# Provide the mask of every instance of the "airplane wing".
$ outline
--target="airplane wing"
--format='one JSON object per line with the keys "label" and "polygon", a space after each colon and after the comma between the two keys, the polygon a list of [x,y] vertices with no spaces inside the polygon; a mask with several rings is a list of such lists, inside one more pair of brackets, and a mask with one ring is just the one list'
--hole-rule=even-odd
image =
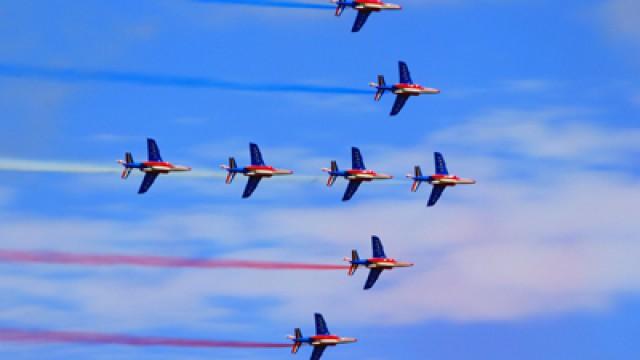
{"label": "airplane wing", "polygon": [[247,183],[243,193],[242,198],[246,198],[250,197],[257,187],[262,177],[250,176]]}
{"label": "airplane wing", "polygon": [[399,65],[399,69],[400,83],[407,84],[413,84],[410,73],[408,67],[406,63],[400,60]]}
{"label": "airplane wing", "polygon": [[321,357],[326,348],[326,346],[315,346],[311,356],[310,360],[319,360]]}
{"label": "airplane wing", "polygon": [[435,152],[434,154],[436,175],[437,174],[442,175],[449,175],[444,158],[442,154],[438,152]]}
{"label": "airplane wing", "polygon": [[330,333],[327,326],[326,322],[323,317],[321,313],[315,313],[314,316],[315,317],[316,335],[329,335]]}
{"label": "airplane wing", "polygon": [[159,174],[157,173],[146,173],[144,177],[138,192],[138,194],[141,194],[146,193],[153,184],[155,180]]}
{"label": "airplane wing", "polygon": [[381,269],[371,269],[370,271],[364,287],[365,290],[372,288],[378,279],[383,270]]}
{"label": "airplane wing", "polygon": [[358,11],[358,15],[357,16],[354,24],[352,28],[352,32],[359,32],[366,22],[371,13],[371,11]]}
{"label": "airplane wing", "polygon": [[435,205],[442,194],[446,187],[447,186],[441,185],[434,185],[431,193],[429,198],[427,206],[430,207]]}
{"label": "airplane wing", "polygon": [[356,147],[352,147],[352,169],[365,170],[366,168],[360,150]]}
{"label": "airplane wing", "polygon": [[259,148],[257,144],[253,143],[250,143],[250,147],[251,163],[253,165],[265,165],[262,155]]}
{"label": "airplane wing", "polygon": [[390,115],[393,116],[397,115],[402,109],[406,103],[409,97],[408,95],[397,95],[393,106]]}
{"label": "airplane wing", "polygon": [[347,201],[351,199],[354,194],[355,194],[361,183],[361,181],[350,181],[345,192],[343,196],[342,201]]}
{"label": "airplane wing", "polygon": [[156,161],[161,162],[162,160],[159,149],[154,139],[148,138],[147,140],[148,156],[148,160],[151,161]]}
{"label": "airplane wing", "polygon": [[372,241],[373,257],[376,258],[386,258],[386,257],[382,243],[378,236],[372,236]]}

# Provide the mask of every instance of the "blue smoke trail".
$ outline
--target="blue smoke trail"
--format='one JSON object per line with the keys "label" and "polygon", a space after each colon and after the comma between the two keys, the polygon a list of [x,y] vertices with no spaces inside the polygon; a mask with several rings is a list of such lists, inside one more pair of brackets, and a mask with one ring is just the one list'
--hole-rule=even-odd
{"label": "blue smoke trail", "polygon": [[229,5],[237,5],[259,7],[285,8],[294,9],[321,9],[319,10],[334,9],[335,6],[328,4],[316,4],[290,1],[268,0],[195,0],[198,2],[211,3],[215,3]]}
{"label": "blue smoke trail", "polygon": [[234,82],[202,77],[177,76],[96,70],[82,70],[66,68],[49,68],[24,65],[0,64],[0,77],[43,80],[70,83],[99,82],[160,87],[197,88],[247,92],[292,93],[355,94],[370,94],[367,90],[355,88],[315,85],[276,83],[255,84]]}

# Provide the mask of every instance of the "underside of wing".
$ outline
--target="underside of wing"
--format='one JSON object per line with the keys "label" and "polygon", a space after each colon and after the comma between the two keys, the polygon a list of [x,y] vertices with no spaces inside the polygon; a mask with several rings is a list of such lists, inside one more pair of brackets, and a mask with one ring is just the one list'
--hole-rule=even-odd
{"label": "underside of wing", "polygon": [[441,185],[434,185],[431,193],[429,198],[427,206],[430,207],[435,205],[441,196],[446,187],[447,186]]}
{"label": "underside of wing", "polygon": [[357,16],[354,24],[352,28],[352,32],[359,32],[364,25],[368,19],[371,13],[370,11],[358,11],[358,15]]}
{"label": "underside of wing", "polygon": [[246,198],[250,197],[257,187],[261,179],[261,177],[250,176],[248,180],[243,193],[242,198]]}
{"label": "underside of wing", "polygon": [[383,270],[379,269],[371,269],[370,271],[364,287],[365,290],[372,288],[378,279]]}
{"label": "underside of wing", "polygon": [[361,183],[360,181],[350,181],[345,192],[343,196],[342,201],[347,201],[351,199],[358,189]]}
{"label": "underside of wing", "polygon": [[161,162],[162,158],[160,154],[159,148],[155,140],[150,138],[147,139],[148,156],[148,160],[150,161]]}
{"label": "underside of wing", "polygon": [[408,66],[405,62],[401,61],[399,63],[399,69],[400,83],[407,84],[413,84],[413,83]]}
{"label": "underside of wing", "polygon": [[326,346],[315,346],[311,356],[310,360],[319,360],[321,357],[326,348]]}
{"label": "underside of wing", "polygon": [[376,258],[386,258],[386,255],[381,241],[379,237],[377,236],[372,236],[372,247],[373,257]]}
{"label": "underside of wing", "polygon": [[157,173],[146,173],[144,177],[138,192],[140,194],[146,193],[153,184],[159,174]]}
{"label": "underside of wing", "polygon": [[390,114],[392,116],[398,115],[406,103],[409,97],[408,95],[397,95]]}

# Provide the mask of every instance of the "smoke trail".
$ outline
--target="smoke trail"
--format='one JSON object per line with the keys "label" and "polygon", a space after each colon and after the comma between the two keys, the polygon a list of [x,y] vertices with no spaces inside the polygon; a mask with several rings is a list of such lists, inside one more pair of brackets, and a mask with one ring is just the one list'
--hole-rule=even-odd
{"label": "smoke trail", "polygon": [[290,344],[235,341],[226,341],[195,339],[183,339],[159,337],[151,337],[135,336],[116,334],[108,334],[85,332],[49,331],[39,330],[0,329],[0,341],[9,342],[42,343],[75,343],[97,345],[105,345],[150,346],[179,347],[202,348],[285,348],[290,346]]}
{"label": "smoke trail", "polygon": [[98,70],[84,70],[65,68],[50,68],[34,66],[7,64],[0,64],[0,76],[21,79],[32,79],[71,83],[79,83],[98,82],[160,87],[196,88],[246,92],[291,93],[356,94],[371,94],[367,90],[356,88],[324,86],[320,85],[273,83],[255,84],[234,82],[202,77],[175,76]]}
{"label": "smoke trail", "polygon": [[223,4],[228,5],[236,5],[256,7],[286,8],[293,9],[316,9],[321,10],[334,9],[335,6],[327,4],[316,4],[291,1],[265,0],[194,0],[198,2]]}
{"label": "smoke trail", "polygon": [[[67,162],[63,161],[48,161],[17,159],[0,158],[0,171],[27,172],[63,173],[72,174],[120,174],[122,170],[117,167],[108,167],[95,164]],[[274,178],[273,180],[279,182],[294,182],[313,183],[317,182],[324,183],[327,177],[323,175],[308,175],[295,173],[293,176]],[[217,172],[212,169],[211,171],[201,170],[195,170],[188,172],[175,173],[168,176],[175,177],[206,178],[225,178],[226,174],[220,171]],[[407,181],[395,180],[386,180],[379,182],[375,182],[372,184],[395,185],[406,185]],[[134,177],[139,172],[133,172]]]}
{"label": "smoke trail", "polygon": [[186,268],[219,269],[228,269],[232,268],[266,270],[344,270],[349,267],[342,265],[315,264],[309,263],[283,262],[263,261],[233,260],[204,259],[141,255],[137,256],[127,255],[76,254],[59,252],[37,251],[0,250],[0,262],[17,263],[32,263],[68,265],[103,266],[128,266],[151,267]]}

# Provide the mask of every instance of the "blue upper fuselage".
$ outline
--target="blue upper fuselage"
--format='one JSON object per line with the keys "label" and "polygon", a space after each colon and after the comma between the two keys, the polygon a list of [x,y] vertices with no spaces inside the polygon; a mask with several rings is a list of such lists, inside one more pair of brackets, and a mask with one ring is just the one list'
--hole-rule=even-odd
{"label": "blue upper fuselage", "polygon": [[433,181],[433,177],[431,176],[415,176],[411,178],[415,181],[424,182],[429,182],[429,183]]}
{"label": "blue upper fuselage", "polygon": [[143,169],[149,166],[143,163],[133,162],[131,163],[125,163],[121,164],[126,168],[131,169]]}
{"label": "blue upper fuselage", "polygon": [[248,173],[248,169],[245,167],[241,167],[243,168],[226,168],[226,170],[230,173],[239,173],[244,174]]}

